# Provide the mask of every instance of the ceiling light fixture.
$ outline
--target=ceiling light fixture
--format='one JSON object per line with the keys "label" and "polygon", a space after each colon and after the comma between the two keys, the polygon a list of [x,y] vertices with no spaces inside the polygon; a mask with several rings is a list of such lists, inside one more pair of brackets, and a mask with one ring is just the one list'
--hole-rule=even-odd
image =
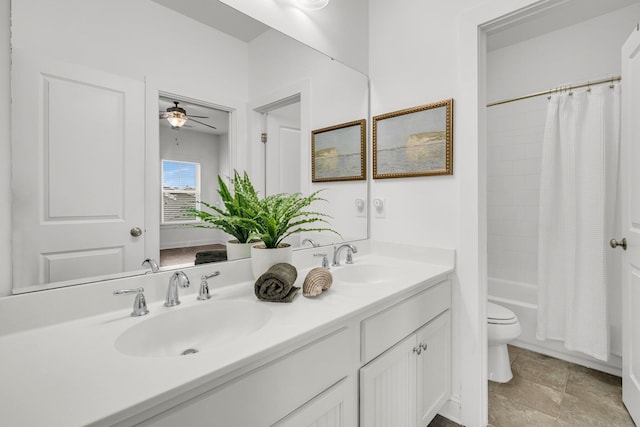
{"label": "ceiling light fixture", "polygon": [[330,0],[296,0],[297,3],[300,8],[308,10],[319,10],[327,6]]}
{"label": "ceiling light fixture", "polygon": [[183,126],[187,121],[186,110],[178,106],[178,102],[174,102],[176,106],[167,108],[167,112],[166,117],[167,121],[171,124],[172,128],[179,128]]}

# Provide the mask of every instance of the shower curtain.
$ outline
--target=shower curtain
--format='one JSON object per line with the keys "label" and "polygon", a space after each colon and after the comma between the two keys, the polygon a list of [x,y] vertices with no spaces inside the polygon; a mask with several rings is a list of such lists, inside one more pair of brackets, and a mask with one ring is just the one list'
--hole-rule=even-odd
{"label": "shower curtain", "polygon": [[620,84],[612,86],[601,86],[580,92],[566,93],[552,96],[548,105],[541,162],[538,258],[538,312],[536,337],[540,340],[551,339],[564,341],[564,345],[568,350],[581,352],[606,362],[609,354],[609,332],[607,306],[607,242],[612,236],[615,219],[614,208],[617,204],[618,155],[620,136]]}

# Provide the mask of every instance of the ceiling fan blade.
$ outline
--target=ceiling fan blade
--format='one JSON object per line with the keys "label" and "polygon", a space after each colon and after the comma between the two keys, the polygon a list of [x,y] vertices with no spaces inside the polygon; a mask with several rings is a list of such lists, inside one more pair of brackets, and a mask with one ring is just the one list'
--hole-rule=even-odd
{"label": "ceiling fan blade", "polygon": [[213,129],[218,129],[214,126],[212,126],[208,124],[201,122],[197,120],[192,119],[191,117],[194,117],[192,116],[188,117],[194,122],[198,123],[205,126],[209,127]]}
{"label": "ceiling fan blade", "polygon": [[166,119],[168,117],[168,113],[164,112],[160,112],[159,114],[159,118],[162,119]]}
{"label": "ceiling fan blade", "polygon": [[190,115],[186,115],[190,118],[210,118],[206,116],[200,116]]}

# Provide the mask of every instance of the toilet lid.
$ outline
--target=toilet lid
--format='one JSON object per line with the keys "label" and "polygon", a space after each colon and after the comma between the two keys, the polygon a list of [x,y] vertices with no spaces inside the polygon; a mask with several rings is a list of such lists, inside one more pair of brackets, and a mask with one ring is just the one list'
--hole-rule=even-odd
{"label": "toilet lid", "polygon": [[487,304],[487,317],[489,323],[498,324],[511,324],[517,322],[517,318],[515,314],[510,310],[502,306],[489,302]]}

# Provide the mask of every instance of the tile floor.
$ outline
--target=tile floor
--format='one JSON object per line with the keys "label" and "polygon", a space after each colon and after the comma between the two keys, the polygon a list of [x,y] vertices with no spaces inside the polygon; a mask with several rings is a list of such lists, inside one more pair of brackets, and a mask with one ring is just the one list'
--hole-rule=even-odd
{"label": "tile floor", "polygon": [[[520,348],[510,346],[509,350],[514,377],[509,383],[501,384],[489,381],[489,427],[588,427],[592,426],[605,427],[631,427],[635,426],[623,405],[621,398],[621,378]],[[452,427],[458,425],[442,417],[437,417],[428,427]]]}

